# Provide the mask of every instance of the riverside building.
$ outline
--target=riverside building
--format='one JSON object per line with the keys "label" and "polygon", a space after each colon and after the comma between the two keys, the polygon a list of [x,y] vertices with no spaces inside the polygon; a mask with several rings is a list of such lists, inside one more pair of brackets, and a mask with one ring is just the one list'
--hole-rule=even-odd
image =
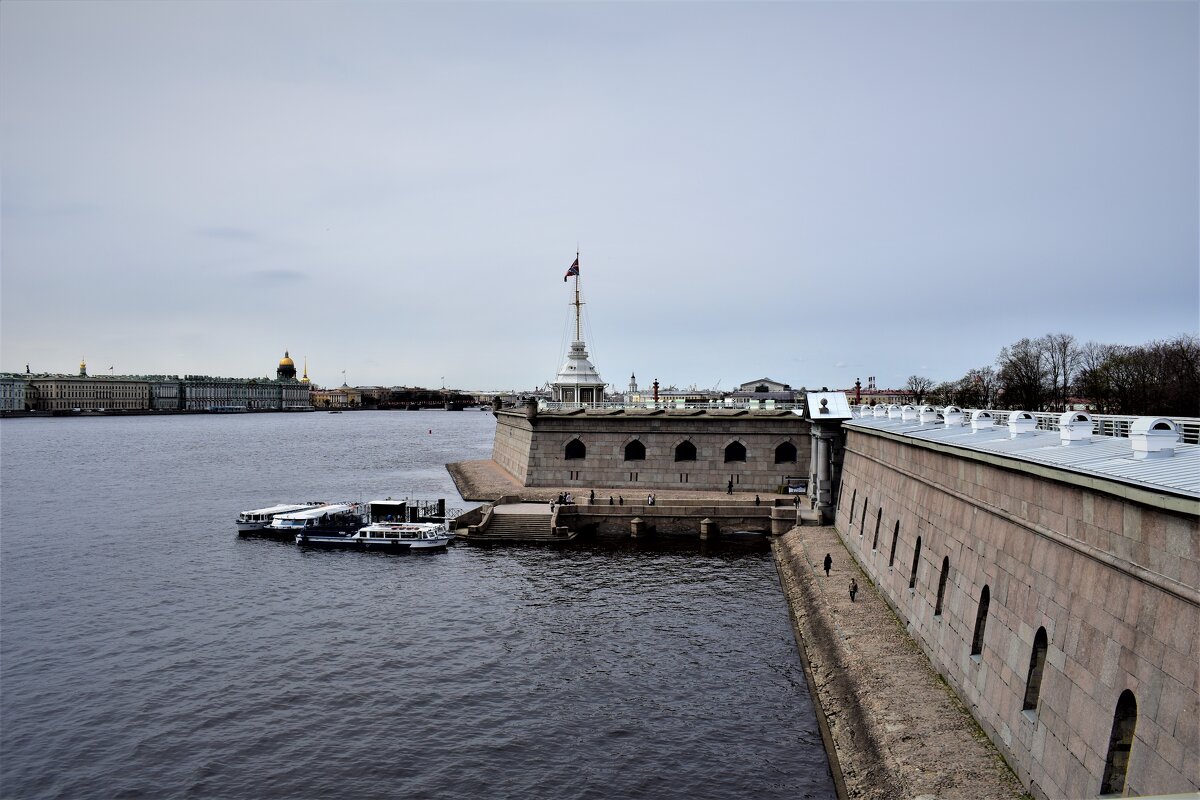
{"label": "riverside building", "polygon": [[34,410],[51,412],[177,410],[206,411],[229,410],[302,410],[311,408],[308,378],[296,380],[294,364],[286,352],[278,367],[276,378],[223,378],[197,375],[175,376],[158,375],[142,376],[88,375],[86,362],[81,361],[78,375],[28,373],[0,377],[0,411]]}

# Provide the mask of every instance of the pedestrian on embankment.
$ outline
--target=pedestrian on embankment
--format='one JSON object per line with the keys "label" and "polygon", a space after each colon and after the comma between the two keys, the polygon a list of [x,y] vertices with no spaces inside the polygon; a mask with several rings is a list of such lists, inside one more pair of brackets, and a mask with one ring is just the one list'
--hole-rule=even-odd
{"label": "pedestrian on embankment", "polygon": [[595,501],[595,494],[594,489],[590,491],[589,500],[589,505],[593,505]]}
{"label": "pedestrian on embankment", "polygon": [[732,496],[733,492],[733,487],[734,483],[732,478],[732,476],[728,482],[727,489],[727,494]]}
{"label": "pedestrian on embankment", "polygon": [[831,554],[827,553],[824,559],[823,564],[824,570],[827,576],[829,576],[832,563],[832,559]]}
{"label": "pedestrian on embankment", "polygon": [[856,580],[853,578],[851,578],[849,584],[849,592],[851,601],[854,602],[856,594],[858,590],[858,586]]}
{"label": "pedestrian on embankment", "polygon": [[760,500],[760,496],[756,494],[755,499],[755,504],[756,506],[760,506],[761,501]]}

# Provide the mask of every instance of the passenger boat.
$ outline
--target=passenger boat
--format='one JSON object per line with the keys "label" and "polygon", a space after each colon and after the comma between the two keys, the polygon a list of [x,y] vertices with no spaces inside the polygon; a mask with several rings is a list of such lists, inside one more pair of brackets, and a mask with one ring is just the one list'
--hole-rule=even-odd
{"label": "passenger boat", "polygon": [[311,546],[385,550],[394,552],[445,549],[452,538],[448,533],[444,524],[432,523],[375,522],[347,535],[334,535],[297,533],[296,544]]}
{"label": "passenger boat", "polygon": [[328,504],[289,513],[275,515],[267,529],[268,533],[279,535],[293,535],[299,543],[311,536],[334,537],[347,537],[366,524],[362,506],[357,503],[342,503],[340,504]]}
{"label": "passenger boat", "polygon": [[276,515],[296,512],[322,505],[319,501],[297,504],[281,504],[266,508],[244,511],[238,515],[236,524],[239,534],[255,532],[260,532],[267,528]]}

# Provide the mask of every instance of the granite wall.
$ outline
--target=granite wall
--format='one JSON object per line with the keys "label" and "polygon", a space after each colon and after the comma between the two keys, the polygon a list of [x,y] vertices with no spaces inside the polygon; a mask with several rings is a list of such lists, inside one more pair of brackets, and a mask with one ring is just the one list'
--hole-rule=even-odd
{"label": "granite wall", "polygon": [[[934,665],[964,702],[1034,796],[1041,798],[1096,797],[1101,793],[1119,701],[1135,700],[1136,716],[1124,791],[1129,795],[1194,791],[1200,786],[1200,538],[1196,503],[1101,479],[1058,479],[1048,468],[984,462],[967,451],[951,452],[916,440],[849,427],[836,518],[838,533]],[[1031,696],[1035,644],[1045,640],[1040,691]],[[985,615],[980,613],[985,586],[989,596]]]}
{"label": "granite wall", "polygon": [[[737,492],[777,492],[789,477],[806,478],[810,467],[809,423],[788,411],[626,410],[622,411],[555,413],[498,412],[492,459],[525,486],[581,487],[623,487],[633,491],[659,489],[726,490],[731,477]],[[696,448],[694,460],[678,460],[680,446]],[[727,460],[731,444],[736,456],[744,448],[744,459]],[[628,459],[632,451],[644,450],[644,458]],[[579,443],[568,452],[568,443]]]}

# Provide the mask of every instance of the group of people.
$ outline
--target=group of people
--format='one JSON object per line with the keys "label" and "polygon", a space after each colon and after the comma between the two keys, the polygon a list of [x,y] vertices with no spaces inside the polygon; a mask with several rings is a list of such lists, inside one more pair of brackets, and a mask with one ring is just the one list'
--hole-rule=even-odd
{"label": "group of people", "polygon": [[[851,577],[848,588],[851,601],[854,602],[858,591],[858,585],[855,578]],[[823,568],[828,578],[832,565],[832,557],[830,553],[826,553],[823,562]]]}

